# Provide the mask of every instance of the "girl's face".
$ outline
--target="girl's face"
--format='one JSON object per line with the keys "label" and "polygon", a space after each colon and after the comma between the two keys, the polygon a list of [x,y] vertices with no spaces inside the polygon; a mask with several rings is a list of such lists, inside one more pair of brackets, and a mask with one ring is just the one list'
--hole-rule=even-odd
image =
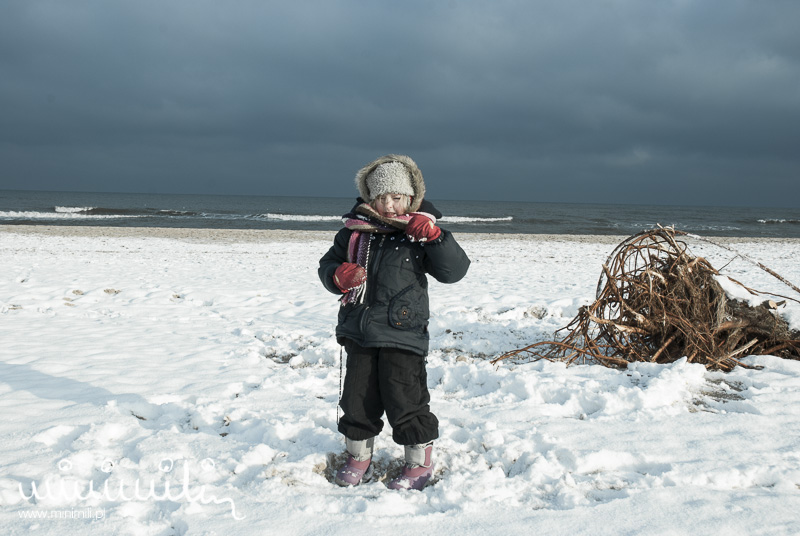
{"label": "girl's face", "polygon": [[374,199],[373,204],[374,208],[378,211],[381,216],[389,218],[405,215],[408,207],[408,197],[400,194],[387,194]]}

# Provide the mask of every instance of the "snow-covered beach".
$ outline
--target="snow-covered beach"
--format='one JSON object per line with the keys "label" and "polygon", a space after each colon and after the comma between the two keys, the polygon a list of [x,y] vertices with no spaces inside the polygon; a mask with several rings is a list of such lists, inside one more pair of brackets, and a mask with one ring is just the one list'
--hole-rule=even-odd
{"label": "snow-covered beach", "polygon": [[[459,234],[457,238],[473,261],[468,277],[454,286],[431,282],[431,347],[427,375],[442,437],[435,443],[436,482],[421,492],[394,492],[380,480],[347,490],[331,484],[329,466],[344,449],[336,427],[340,351],[333,334],[338,303],[317,281],[317,261],[330,245],[333,232],[85,227],[0,226],[0,427],[0,528],[3,534],[114,534],[161,535],[344,534],[371,529],[384,534],[795,534],[800,529],[800,363],[763,355],[744,358],[764,370],[738,369],[724,375],[684,361],[664,366],[637,363],[624,371],[546,362],[490,365],[489,358],[538,340],[548,339],[593,298],[602,263],[623,237]],[[739,239],[724,241],[795,283],[800,282],[800,239]],[[696,242],[691,250],[750,287],[800,298],[767,273],[715,246]],[[379,475],[396,472],[402,451],[385,431],[376,443]],[[800,328],[800,304],[789,302],[780,310],[795,329]]]}

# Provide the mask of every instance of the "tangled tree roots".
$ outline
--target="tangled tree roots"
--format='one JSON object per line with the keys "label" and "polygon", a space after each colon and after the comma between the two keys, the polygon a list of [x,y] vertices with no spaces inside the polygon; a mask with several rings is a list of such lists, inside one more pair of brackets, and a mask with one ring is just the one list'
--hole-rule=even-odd
{"label": "tangled tree roots", "polygon": [[[705,258],[690,256],[687,244],[675,236],[694,236],[668,228],[658,228],[632,236],[616,247],[603,267],[594,303],[580,308],[578,315],[555,335],[567,331],[561,340],[539,342],[496,358],[493,362],[509,358],[549,359],[573,363],[577,361],[594,362],[613,367],[623,367],[632,362],[670,363],[687,356],[689,362],[704,364],[708,368],[729,371],[738,365],[745,366],[737,359],[746,355],[765,354],[800,360],[800,332],[790,332],[787,322],[774,311],[779,304],[769,300],[756,307],[729,299],[715,277],[720,274]],[[758,265],[799,292],[797,288],[764,266]],[[759,293],[741,285],[754,295]]]}

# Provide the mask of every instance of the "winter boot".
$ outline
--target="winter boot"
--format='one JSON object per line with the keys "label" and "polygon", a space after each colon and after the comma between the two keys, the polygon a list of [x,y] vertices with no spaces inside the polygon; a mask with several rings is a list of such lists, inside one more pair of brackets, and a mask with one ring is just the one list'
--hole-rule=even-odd
{"label": "winter boot", "polygon": [[348,455],[347,462],[338,470],[334,480],[339,486],[354,486],[371,478],[373,473],[373,468],[371,464],[371,460],[374,444],[374,437],[366,440],[356,441],[346,438],[346,448]]}
{"label": "winter boot", "polygon": [[405,446],[405,459],[406,463],[400,475],[388,484],[388,488],[397,490],[402,489],[408,489],[421,490],[429,481],[433,475],[434,465],[431,459],[433,442],[428,442],[430,443]]}

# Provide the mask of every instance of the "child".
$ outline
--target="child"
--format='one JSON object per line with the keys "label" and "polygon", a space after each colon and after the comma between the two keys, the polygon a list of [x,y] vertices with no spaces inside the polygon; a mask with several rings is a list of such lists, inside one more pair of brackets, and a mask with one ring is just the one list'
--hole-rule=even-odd
{"label": "child", "polygon": [[384,412],[393,430],[394,441],[405,446],[405,465],[400,475],[387,485],[393,489],[422,489],[434,473],[431,453],[433,440],[438,438],[438,420],[430,410],[425,363],[429,340],[428,325],[429,311],[426,273],[443,283],[456,283],[466,274],[470,261],[451,233],[436,226],[435,221],[442,216],[424,197],[425,187],[421,171],[412,159],[403,155],[386,155],[360,169],[355,179],[360,196],[354,209],[343,217],[345,227],[337,233],[333,245],[319,262],[319,277],[328,290],[341,296],[336,336],[347,352],[346,373],[340,405],[344,413],[337,428],[346,438],[347,462],[338,470],[335,480],[338,485],[353,486],[372,476],[371,460],[375,436],[382,432]]}

